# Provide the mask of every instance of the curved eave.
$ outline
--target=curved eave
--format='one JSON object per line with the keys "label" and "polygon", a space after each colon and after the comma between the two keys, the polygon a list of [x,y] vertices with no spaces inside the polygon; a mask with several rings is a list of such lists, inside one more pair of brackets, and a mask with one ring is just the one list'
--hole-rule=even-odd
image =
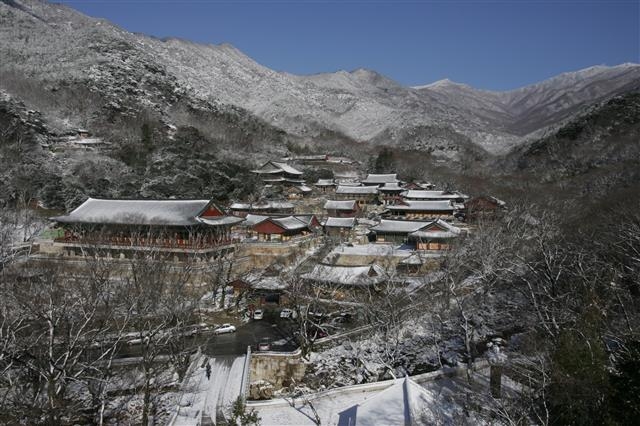
{"label": "curved eave", "polygon": [[223,217],[208,219],[210,218],[198,218],[198,222],[205,225],[210,226],[224,226],[235,225],[245,221],[245,219],[243,218],[232,216],[223,216]]}

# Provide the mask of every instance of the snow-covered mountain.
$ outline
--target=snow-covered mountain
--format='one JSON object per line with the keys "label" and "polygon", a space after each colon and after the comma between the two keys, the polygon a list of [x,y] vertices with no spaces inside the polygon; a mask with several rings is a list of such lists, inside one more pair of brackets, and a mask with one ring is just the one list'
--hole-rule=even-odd
{"label": "snow-covered mountain", "polygon": [[118,107],[123,98],[132,98],[167,115],[179,97],[238,107],[291,134],[311,139],[318,143],[326,130],[346,135],[356,141],[402,146],[450,156],[456,152],[457,144],[472,144],[491,153],[501,153],[575,114],[587,105],[640,86],[640,64],[626,64],[615,67],[595,67],[561,75],[537,84],[507,92],[491,92],[448,81],[442,81],[416,88],[405,87],[373,71],[362,69],[304,76],[274,71],[259,64],[232,46],[199,44],[177,39],[164,40],[125,31],[103,20],[88,17],[65,6],[33,0],[1,0],[0,5],[0,70],[4,75],[20,73],[42,81],[82,81]]}
{"label": "snow-covered mountain", "polygon": [[591,104],[617,93],[623,93],[640,87],[640,65],[628,63],[613,67],[595,66],[574,72],[567,72],[539,83],[510,91],[500,92],[483,91],[445,79],[425,86],[415,87],[420,92],[433,97],[446,104],[466,109],[471,113],[476,113],[492,121],[497,126],[512,134],[522,136],[551,124],[557,123],[574,113],[586,105]]}

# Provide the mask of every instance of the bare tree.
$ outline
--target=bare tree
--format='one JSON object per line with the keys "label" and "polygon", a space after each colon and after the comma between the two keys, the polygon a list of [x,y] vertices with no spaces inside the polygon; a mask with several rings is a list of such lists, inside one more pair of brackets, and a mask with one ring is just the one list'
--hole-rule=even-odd
{"label": "bare tree", "polygon": [[136,254],[130,263],[130,270],[123,282],[123,291],[130,303],[131,323],[137,332],[140,355],[141,359],[139,365],[143,374],[141,389],[143,400],[141,419],[142,424],[148,424],[156,410],[155,399],[162,386],[158,364],[158,357],[164,353],[171,353],[171,359],[182,378],[189,364],[190,357],[182,352],[184,348],[180,342],[182,338],[181,330],[193,319],[196,303],[190,292],[188,287],[192,272],[192,268],[189,260],[175,264],[162,258],[161,252],[151,249]]}
{"label": "bare tree", "polygon": [[3,343],[5,351],[2,355],[10,364],[9,379],[21,384],[7,395],[5,403],[12,407],[17,419],[22,418],[35,423],[44,420],[48,424],[57,424],[82,417],[86,411],[87,403],[81,396],[82,383],[100,369],[101,361],[113,354],[114,346],[98,347],[93,343],[105,341],[114,331],[108,314],[112,296],[107,282],[97,282],[88,277],[62,270],[62,265],[44,262],[16,272],[10,281],[4,283],[4,302],[12,306],[4,310],[3,319],[9,325],[3,335],[12,339]]}

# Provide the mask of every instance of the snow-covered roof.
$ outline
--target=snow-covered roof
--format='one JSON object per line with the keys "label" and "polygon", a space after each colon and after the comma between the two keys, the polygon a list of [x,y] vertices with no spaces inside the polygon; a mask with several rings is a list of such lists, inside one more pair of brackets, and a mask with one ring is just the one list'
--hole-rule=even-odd
{"label": "snow-covered roof", "polygon": [[364,244],[362,245],[341,245],[335,248],[327,255],[327,259],[335,258],[336,255],[353,256],[368,256],[388,257],[392,256],[405,258],[411,255],[412,251],[408,250],[403,250],[391,244]]}
{"label": "snow-covered roof", "polygon": [[421,230],[410,233],[409,236],[421,239],[443,239],[454,238],[458,236],[462,233],[462,229],[450,224],[443,220],[439,219],[432,222]]}
{"label": "snow-covered roof", "polygon": [[329,217],[324,224],[325,227],[344,228],[353,228],[355,224],[355,218],[341,218]]}
{"label": "snow-covered roof", "polygon": [[299,215],[295,215],[294,217],[299,220],[303,222],[308,226],[311,227],[313,224],[315,218],[317,220],[314,214],[301,214]]}
{"label": "snow-covered roof", "polygon": [[346,210],[351,211],[356,209],[357,205],[356,200],[335,201],[337,200],[327,200],[324,206],[324,209],[329,210]]}
{"label": "snow-covered roof", "polygon": [[247,210],[251,208],[252,208],[252,204],[248,203],[232,203],[229,208],[233,210]]}
{"label": "snow-covered roof", "polygon": [[300,175],[304,173],[300,171],[289,165],[285,163],[279,162],[270,162],[274,165],[280,168],[285,172],[289,174]]}
{"label": "snow-covered roof", "polygon": [[270,200],[266,201],[262,201],[255,203],[235,203],[231,204],[230,209],[235,210],[257,210],[280,209],[292,209],[295,207],[292,203],[285,201],[279,201]]}
{"label": "snow-covered roof", "polygon": [[361,184],[358,180],[342,179],[338,179],[337,181],[337,185],[340,186],[359,187],[361,186]]}
{"label": "snow-covered roof", "polygon": [[472,202],[483,199],[487,200],[493,203],[499,207],[505,207],[507,203],[493,196],[485,195],[480,195],[468,201]]}
{"label": "snow-covered roof", "polygon": [[284,172],[285,173],[295,175],[302,175],[302,172],[287,164],[282,162],[269,161],[258,169],[252,171],[255,173],[262,174],[275,174]]}
{"label": "snow-covered roof", "polygon": [[393,211],[453,211],[454,207],[450,200],[434,201],[420,201],[404,200],[401,204],[389,206],[388,205],[387,209]]}
{"label": "snow-covered roof", "polygon": [[207,218],[199,217],[197,220],[201,223],[211,226],[228,225],[234,225],[242,222],[246,219],[240,217],[232,216],[219,216],[217,217],[213,217]]}
{"label": "snow-covered roof", "polygon": [[383,219],[379,224],[372,227],[371,230],[380,233],[411,233],[420,230],[424,228],[429,224],[428,222],[410,221],[399,221],[389,220]]}
{"label": "snow-covered roof", "polygon": [[343,410],[340,414],[339,425],[372,426],[389,425],[437,424],[438,417],[432,415],[431,409],[438,402],[434,395],[406,376],[404,379],[398,379],[395,384],[372,397],[357,405]]}
{"label": "snow-covered roof", "polygon": [[252,226],[265,220],[269,218],[269,216],[263,215],[248,214],[245,218],[245,223],[244,221],[243,225]]}
{"label": "snow-covered roof", "polygon": [[454,238],[458,236],[458,234],[446,231],[417,231],[409,234],[410,237],[416,238],[424,240],[435,239],[445,239]]}
{"label": "snow-covered roof", "polygon": [[260,273],[253,272],[248,274],[244,276],[243,280],[250,284],[252,288],[256,289],[267,290],[276,290],[283,289],[287,288],[288,284],[276,276],[264,276]]}
{"label": "snow-covered roof", "polygon": [[311,227],[315,216],[311,214],[310,215],[280,216],[248,214],[245,218],[243,225],[249,226],[253,226],[266,220],[270,220],[285,229],[290,230],[301,229],[307,227]]}
{"label": "snow-covered roof", "polygon": [[321,264],[317,264],[311,272],[302,275],[302,278],[310,280],[328,283],[355,286],[364,286],[373,285],[382,282],[387,278],[384,269],[377,265],[355,266],[342,266]]}
{"label": "snow-covered roof", "polygon": [[336,190],[336,194],[355,194],[359,195],[366,194],[377,194],[378,187],[372,186],[355,186],[339,185]]}
{"label": "snow-covered roof", "polygon": [[266,207],[274,209],[292,209],[295,207],[293,203],[288,202],[284,201],[269,201],[262,203],[258,206],[262,207]]}
{"label": "snow-covered roof", "polygon": [[327,156],[327,162],[338,163],[342,163],[351,164],[355,163],[355,161],[347,157],[335,156]]}
{"label": "snow-covered roof", "polygon": [[394,183],[386,183],[378,188],[380,192],[381,191],[401,191],[404,189],[396,182],[392,182]]}
{"label": "snow-covered roof", "polygon": [[187,226],[203,223],[198,216],[211,204],[211,200],[133,200],[99,199],[90,198],[67,215],[53,217],[52,220],[62,223],[124,224],[133,225]]}
{"label": "snow-covered roof", "polygon": [[397,178],[397,174],[368,174],[366,178],[361,183],[374,184],[378,184],[398,182],[400,181]]}
{"label": "snow-covered roof", "polygon": [[277,218],[271,217],[270,220],[275,223],[279,225],[284,229],[289,230],[293,230],[302,229],[308,227],[308,223],[297,217],[293,216],[289,216],[287,217],[283,217]]}
{"label": "snow-covered roof", "polygon": [[336,185],[333,179],[318,179],[318,181],[314,184],[317,186],[334,186]]}
{"label": "snow-covered roof", "polygon": [[282,159],[282,160],[287,161],[307,161],[311,160],[320,161],[326,161],[328,156],[325,154],[319,154],[317,155],[292,156],[283,158]]}
{"label": "snow-covered roof", "polygon": [[80,139],[75,139],[71,140],[72,143],[80,145],[93,145],[104,144],[105,142],[103,139],[99,138],[78,138]]}
{"label": "snow-covered roof", "polygon": [[462,198],[469,198],[466,195],[456,191],[448,192],[450,191],[428,190],[407,190],[403,195],[405,198],[419,200],[452,200]]}
{"label": "snow-covered roof", "polygon": [[294,184],[305,184],[305,181],[302,179],[298,179],[283,177],[277,177],[275,178],[264,178],[263,181],[265,184],[268,183],[285,183],[283,182]]}
{"label": "snow-covered roof", "polygon": [[305,192],[311,192],[312,190],[313,189],[305,185],[301,185],[297,187],[300,191]]}

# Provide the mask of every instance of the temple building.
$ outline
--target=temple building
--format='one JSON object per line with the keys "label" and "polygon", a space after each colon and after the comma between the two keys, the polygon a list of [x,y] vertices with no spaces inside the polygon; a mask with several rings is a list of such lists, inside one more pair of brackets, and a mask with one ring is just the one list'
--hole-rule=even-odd
{"label": "temple building", "polygon": [[384,205],[393,205],[397,203],[402,200],[401,193],[406,190],[396,182],[394,183],[386,183],[379,187],[378,190],[381,200]]}
{"label": "temple building", "polygon": [[334,179],[318,179],[318,181],[313,185],[317,187],[319,191],[324,192],[331,192],[335,191],[336,185]]}
{"label": "temple building", "polygon": [[448,219],[452,219],[456,208],[450,200],[436,201],[418,201],[404,200],[394,205],[387,206],[388,213],[384,216],[391,218],[413,220],[426,220],[439,218]]}
{"label": "temple building", "polygon": [[335,197],[338,200],[356,200],[356,201],[360,207],[369,204],[376,204],[378,200],[378,194],[377,187],[371,186],[353,186],[339,185],[336,190]]}
{"label": "temple building", "polygon": [[413,232],[408,235],[409,242],[415,244],[416,250],[425,250],[429,251],[436,250],[445,250],[449,249],[452,241],[457,238],[463,235],[463,230],[442,220],[438,219],[419,230]]}
{"label": "temple building", "polygon": [[425,251],[439,251],[449,249],[452,240],[464,235],[464,230],[450,224],[443,220],[439,219],[430,222],[412,221],[403,221],[385,220],[383,219],[379,224],[370,228],[371,232],[369,238],[371,242],[401,244],[410,249]]}
{"label": "temple building", "polygon": [[399,184],[400,180],[397,178],[397,174],[368,174],[366,178],[360,182],[366,186],[381,186],[387,184]]}
{"label": "temple building", "polygon": [[304,185],[305,181],[301,178],[304,173],[287,164],[281,162],[269,161],[257,169],[252,171],[254,173],[258,175],[262,178],[264,184],[278,184],[287,186],[294,185]]}
{"label": "temple building", "polygon": [[244,219],[228,215],[211,200],[145,200],[99,199],[90,198],[68,214],[51,218],[65,233],[54,240],[54,244],[60,244],[69,255],[78,255],[86,253],[107,250],[108,255],[122,257],[130,257],[134,251],[145,250],[153,250],[177,254],[196,254],[201,256],[232,246],[231,227]]}
{"label": "temple building", "polygon": [[370,228],[370,233],[368,236],[370,242],[381,243],[386,243],[403,244],[407,243],[409,234],[421,230],[427,226],[428,222],[404,221],[390,220],[382,219],[380,223]]}
{"label": "temple building", "polygon": [[503,201],[491,196],[479,196],[471,199],[466,202],[464,211],[466,218],[466,220],[471,222],[483,220],[493,220],[501,217],[506,209],[506,203]]}
{"label": "temple building", "polygon": [[290,215],[294,213],[295,207],[291,202],[279,200],[265,200],[252,203],[233,203],[229,208],[234,216],[244,217],[250,214],[267,215]]}
{"label": "temple building", "polygon": [[332,217],[342,218],[346,217],[355,217],[359,215],[360,209],[358,203],[354,200],[347,200],[341,201],[329,200],[325,202],[324,208],[327,212],[327,216]]}
{"label": "temple building", "polygon": [[356,219],[352,217],[339,218],[335,217],[328,217],[324,223],[323,227],[326,235],[331,237],[348,238],[351,234],[354,228],[356,223]]}
{"label": "temple building", "polygon": [[299,185],[297,186],[289,186],[286,190],[287,198],[293,200],[301,199],[307,196],[311,195],[313,189],[305,185]]}
{"label": "temple building", "polygon": [[[336,287],[370,287],[388,280],[389,276],[381,266],[375,264],[360,266],[347,266],[323,264],[316,264],[312,271],[301,275],[303,280]],[[341,298],[339,294],[334,293],[332,297],[339,300]],[[334,292],[337,289],[333,288]]]}
{"label": "temple building", "polygon": [[427,190],[408,190],[402,194],[406,200],[419,201],[438,201],[449,200],[455,203],[464,203],[464,201],[470,197],[457,191],[449,191]]}
{"label": "temple building", "polygon": [[320,223],[314,215],[295,215],[297,216],[277,217],[266,217],[260,221],[258,216],[256,216],[257,221],[252,227],[252,231],[257,237],[258,241],[265,242],[286,242],[298,237],[303,237],[315,233],[320,227]]}

